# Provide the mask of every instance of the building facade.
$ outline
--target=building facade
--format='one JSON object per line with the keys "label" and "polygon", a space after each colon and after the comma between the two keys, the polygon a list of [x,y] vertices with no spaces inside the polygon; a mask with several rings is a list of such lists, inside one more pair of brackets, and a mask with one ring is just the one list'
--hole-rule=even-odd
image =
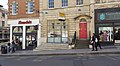
{"label": "building facade", "polygon": [[37,46],[38,44],[39,46],[40,35],[39,37],[40,33],[40,28],[39,13],[39,0],[8,0],[8,7],[9,5],[8,9],[9,13],[8,14],[8,23],[10,26],[10,42],[15,41],[16,44],[23,49],[28,49],[26,48],[32,47],[32,48]]}
{"label": "building facade", "polygon": [[48,43],[52,43],[56,44],[56,43],[60,44],[64,44],[68,45],[72,40],[70,40],[74,38],[74,35],[76,35],[76,39],[81,40],[83,40],[88,41],[90,37],[90,34],[95,30],[91,29],[94,27],[90,25],[93,25],[93,22],[91,22],[92,17],[89,15],[91,15],[90,12],[90,1],[88,0],[40,0],[40,7],[41,5],[40,12],[40,16],[42,16],[40,21],[41,21],[42,28],[41,29],[41,37],[43,42]]}
{"label": "building facade", "polygon": [[0,5],[0,42],[8,41],[9,37],[9,29],[7,23],[7,12],[9,12],[5,9],[4,9],[2,5]]}
{"label": "building facade", "polygon": [[111,45],[116,44],[120,44],[120,17],[119,19],[120,15],[120,0],[94,0],[94,5],[92,5],[92,8],[94,8],[94,12],[93,10],[94,14],[93,17],[95,17],[94,20],[95,24],[94,22],[95,26],[95,32],[100,35],[100,40],[101,44],[106,45],[108,45],[113,44]]}

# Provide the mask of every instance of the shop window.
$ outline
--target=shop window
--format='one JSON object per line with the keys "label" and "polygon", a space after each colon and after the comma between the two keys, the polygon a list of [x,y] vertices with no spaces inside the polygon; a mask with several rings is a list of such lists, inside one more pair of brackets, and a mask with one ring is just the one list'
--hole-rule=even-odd
{"label": "shop window", "polygon": [[27,28],[27,33],[34,32],[38,31],[36,30],[37,26],[38,25],[35,26],[29,26],[25,27]]}
{"label": "shop window", "polygon": [[53,21],[48,21],[48,42],[50,42],[55,43],[53,42],[58,43],[67,43],[68,41],[68,34],[67,30],[68,26],[67,28],[67,22]]}
{"label": "shop window", "polygon": [[26,47],[35,46],[37,46],[37,30],[35,30],[37,26],[38,28],[38,25],[33,25],[31,26],[26,26]]}
{"label": "shop window", "polygon": [[115,31],[114,39],[116,40],[120,40],[120,27],[115,27],[114,31]]}
{"label": "shop window", "polygon": [[13,29],[12,40],[14,40],[15,44],[18,46],[22,46],[23,37],[22,33],[23,31],[23,27],[21,26],[13,26],[12,29]]}
{"label": "shop window", "polygon": [[100,41],[105,42],[109,42],[113,41],[113,27],[99,27],[99,31]]}
{"label": "shop window", "polygon": [[22,33],[23,28],[20,26],[14,26],[13,29],[13,33]]}
{"label": "shop window", "polygon": [[14,26],[13,29],[13,33],[22,33],[23,29],[21,26]]}

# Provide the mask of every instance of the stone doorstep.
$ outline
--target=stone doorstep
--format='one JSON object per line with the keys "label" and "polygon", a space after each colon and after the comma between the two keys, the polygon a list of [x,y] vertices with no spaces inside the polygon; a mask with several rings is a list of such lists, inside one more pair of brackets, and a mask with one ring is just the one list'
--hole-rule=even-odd
{"label": "stone doorstep", "polygon": [[44,43],[42,44],[35,49],[36,50],[50,50],[63,49],[68,49],[68,44],[58,44],[48,43]]}

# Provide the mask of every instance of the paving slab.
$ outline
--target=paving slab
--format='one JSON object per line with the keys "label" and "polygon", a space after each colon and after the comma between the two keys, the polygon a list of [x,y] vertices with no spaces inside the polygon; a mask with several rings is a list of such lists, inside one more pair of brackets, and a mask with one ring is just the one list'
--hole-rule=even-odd
{"label": "paving slab", "polygon": [[0,56],[42,56],[55,55],[89,55],[102,54],[120,54],[120,46],[106,46],[104,47],[102,48],[104,49],[99,49],[98,47],[98,51],[90,51],[93,49],[74,49],[60,50],[49,50],[35,51],[29,50],[17,51],[14,53],[0,54]]}

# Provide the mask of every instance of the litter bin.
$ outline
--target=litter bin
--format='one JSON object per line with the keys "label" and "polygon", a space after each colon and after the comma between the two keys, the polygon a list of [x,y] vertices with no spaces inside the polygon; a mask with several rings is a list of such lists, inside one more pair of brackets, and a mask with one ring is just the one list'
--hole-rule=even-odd
{"label": "litter bin", "polygon": [[7,46],[3,45],[1,47],[1,54],[7,54]]}

